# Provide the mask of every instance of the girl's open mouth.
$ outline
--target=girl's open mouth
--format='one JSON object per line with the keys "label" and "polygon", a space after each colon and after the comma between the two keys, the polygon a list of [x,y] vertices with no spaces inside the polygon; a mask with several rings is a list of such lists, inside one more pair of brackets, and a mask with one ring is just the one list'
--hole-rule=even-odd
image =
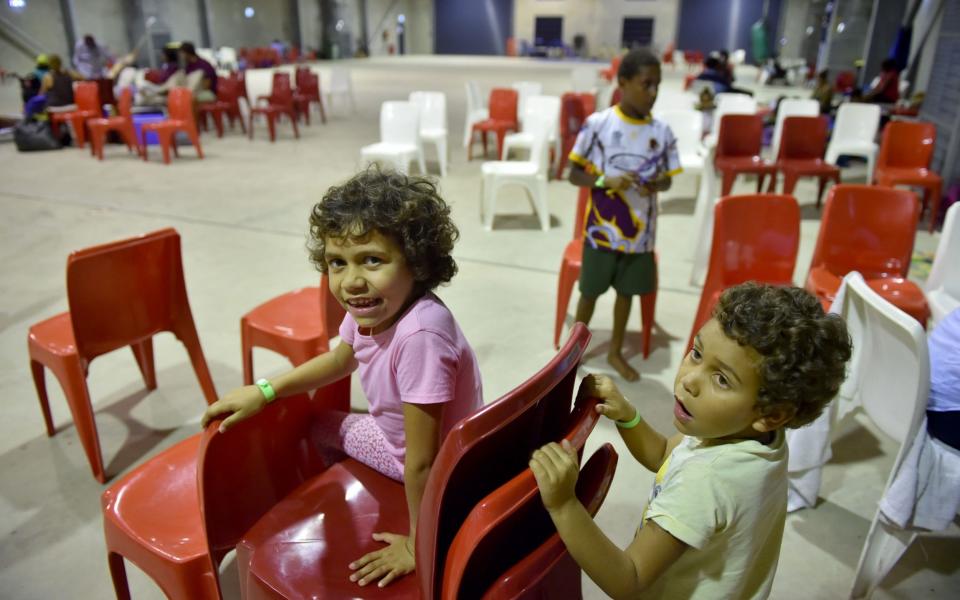
{"label": "girl's open mouth", "polygon": [[682,422],[687,422],[693,419],[693,415],[689,412],[680,400],[675,395],[675,401],[674,414],[677,419]]}

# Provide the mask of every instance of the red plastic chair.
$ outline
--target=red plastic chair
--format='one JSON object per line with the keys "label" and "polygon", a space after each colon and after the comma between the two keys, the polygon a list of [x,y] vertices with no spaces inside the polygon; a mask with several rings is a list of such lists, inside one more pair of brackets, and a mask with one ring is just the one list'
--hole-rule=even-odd
{"label": "red plastic chair", "polygon": [[[805,176],[818,177],[817,208],[821,206],[822,195],[827,181],[832,180],[836,183],[840,183],[840,172],[839,168],[823,160],[827,142],[828,119],[824,116],[808,117],[797,116],[785,118],[783,125],[782,136],[779,154],[776,161],[776,169],[784,174],[783,194],[792,195],[798,179]],[[777,176],[774,172],[767,192],[774,193],[776,184]]]}
{"label": "red plastic chair", "polygon": [[[210,555],[201,519],[197,473],[197,461],[201,434],[197,434],[170,447],[136,468],[105,491],[101,497],[108,562],[117,598],[130,598],[123,558],[134,563],[150,576],[169,598],[188,598],[192,600],[221,600],[216,568],[226,552]],[[335,408],[349,406],[350,378],[345,378],[319,390],[313,405]]]}
{"label": "red plastic chair", "polygon": [[168,112],[169,118],[162,121],[147,123],[141,127],[141,145],[143,149],[142,153],[144,161],[148,161],[148,148],[146,142],[147,132],[156,132],[161,146],[164,164],[170,164],[170,148],[172,147],[174,155],[179,157],[176,140],[176,133],[181,130],[188,135],[197,152],[198,158],[203,159],[203,154],[199,138],[199,134],[193,108],[193,99],[192,92],[186,88],[173,88],[168,95]]}
{"label": "red plastic chair", "polygon": [[107,132],[112,131],[118,131],[125,142],[129,151],[136,149],[138,156],[141,152],[131,116],[131,110],[133,103],[133,91],[129,86],[122,90],[119,102],[119,116],[104,118],[91,118],[86,121],[86,126],[90,133],[91,149],[92,153],[96,155],[99,160],[103,160],[103,150]]}
{"label": "red plastic chair", "polygon": [[[493,600],[512,600],[520,598],[580,598],[581,579],[579,567],[567,551],[542,503],[533,473],[528,469],[487,496],[470,513],[451,545],[444,571],[442,599],[482,598]],[[577,496],[592,517],[598,511],[609,489],[617,465],[617,454],[608,442],[600,447],[583,466],[577,482]]]}
{"label": "red plastic chair", "polygon": [[610,103],[610,107],[616,106],[622,98],[622,91],[620,87],[616,87],[611,95]]}
{"label": "red plastic chair", "polygon": [[93,474],[101,483],[106,480],[94,415],[86,379],[89,366],[94,358],[125,346],[131,347],[148,389],[156,389],[152,337],[163,331],[170,331],[185,345],[207,402],[215,402],[217,395],[204,358],[187,298],[183,275],[179,235],[173,228],[74,252],[67,258],[67,294],[70,311],[32,325],[28,335],[28,347],[32,372],[48,436],[55,435],[45,384],[44,367],[49,368],[61,384]]}
{"label": "red plastic chair", "polygon": [[338,335],[339,326],[346,312],[330,292],[327,276],[323,274],[319,287],[305,287],[273,298],[251,310],[242,317],[240,322],[243,359],[243,372],[244,384],[250,385],[254,382],[252,351],[253,347],[267,348],[288,358],[295,367],[328,350],[330,339]]}
{"label": "red plastic chair", "polygon": [[929,316],[929,309],[923,292],[916,284],[906,279],[910,265],[920,207],[915,194],[907,190],[874,186],[839,184],[829,191],[805,288],[819,298],[825,310],[832,304],[843,277],[851,271],[860,271],[869,286],[891,303],[924,324]]}
{"label": "red plastic chair", "polygon": [[612,58],[609,67],[600,71],[600,76],[609,81],[613,81],[616,79],[620,64],[621,64],[623,57],[622,55],[617,55]]}
{"label": "red plastic chair", "polygon": [[497,157],[502,156],[503,141],[508,131],[518,131],[517,113],[518,99],[518,94],[516,90],[508,88],[495,88],[490,92],[489,103],[489,118],[473,124],[471,131],[471,142],[468,148],[468,160],[472,160],[472,141],[474,132],[480,132],[484,150],[484,157],[487,153],[487,132],[493,131],[497,137]]}
{"label": "red plastic chair", "polygon": [[85,81],[74,84],[74,99],[77,105],[77,110],[67,112],[55,113],[51,115],[51,127],[55,136],[58,136],[58,124],[67,122],[71,123],[76,139],[76,145],[81,148],[85,145],[86,135],[85,123],[88,119],[102,117],[102,107],[99,95],[99,87],[97,81]]}
{"label": "red plastic chair", "polygon": [[293,98],[293,91],[291,87],[289,74],[281,72],[275,72],[273,78],[273,87],[269,96],[260,96],[257,100],[267,100],[267,106],[255,106],[250,109],[249,138],[253,140],[254,128],[254,119],[256,115],[264,115],[267,119],[270,141],[274,142],[276,138],[275,125],[280,116],[286,116],[291,122],[295,138],[299,139],[299,133],[297,125],[297,113]]}
{"label": "red plastic chair", "polygon": [[570,153],[575,143],[578,134],[587,117],[594,112],[596,100],[594,94],[567,92],[561,98],[560,128],[561,148],[556,174],[557,179],[561,178]]}
{"label": "red plastic chair", "polygon": [[684,50],[684,59],[689,69],[701,70],[704,60],[703,52],[698,50]]}
{"label": "red plastic chair", "polygon": [[[558,281],[557,304],[555,316],[554,347],[559,349],[559,342],[573,288],[578,279],[582,265],[584,227],[590,192],[590,188],[579,187],[577,209],[575,220],[573,237],[564,249]],[[640,303],[643,355],[645,359],[649,356],[651,335],[653,326],[657,293],[656,289],[652,292],[640,296]]]}
{"label": "red plastic chair", "polygon": [[[197,106],[197,111],[200,127],[204,132],[208,130],[208,116],[212,117],[214,125],[218,138],[222,138],[224,130],[223,125],[223,118],[227,113],[230,108],[230,104],[221,99],[221,91],[224,85],[230,85],[227,78],[222,77],[218,77],[217,92],[217,101],[200,103]],[[231,119],[231,126],[234,120]]]}
{"label": "red plastic chair", "polygon": [[301,69],[297,68],[296,77],[297,88],[294,94],[294,101],[299,112],[305,116],[307,125],[310,125],[310,104],[315,102],[318,106],[322,123],[326,124],[326,119],[324,107],[320,90],[320,83],[319,76],[308,69]]}
{"label": "red plastic chair", "polygon": [[372,585],[361,590],[349,580],[349,562],[380,546],[371,539],[372,531],[406,531],[408,522],[404,486],[349,458],[325,469],[308,438],[311,405],[304,397],[295,403],[286,398],[221,435],[215,422],[202,435],[199,466],[200,496],[205,529],[212,556],[237,545],[237,562],[245,599],[287,597],[439,598],[447,550],[459,527],[478,501],[525,469],[531,452],[548,441],[562,439],[582,412],[571,415],[571,400],[578,366],[589,341],[589,331],[579,324],[561,352],[548,365],[516,389],[456,424],[440,447],[421,504],[416,540],[417,572],[381,589]]}
{"label": "red plastic chair", "polygon": [[884,127],[874,175],[875,181],[878,185],[891,187],[898,185],[924,187],[923,208],[930,206],[929,232],[933,231],[939,215],[941,200],[942,180],[940,176],[929,169],[936,141],[936,128],[931,122],[921,122],[891,121]]}
{"label": "red plastic chair", "polygon": [[837,73],[834,88],[837,93],[846,94],[852,91],[856,82],[856,74],[851,71],[842,71]]}
{"label": "red plastic chair", "polygon": [[776,164],[765,161],[760,155],[762,143],[763,123],[761,115],[729,114],[721,118],[714,165],[722,174],[721,196],[729,195],[738,174],[757,174],[757,193],[761,192],[765,176],[769,174],[776,175]]}
{"label": "red plastic chair", "polygon": [[669,64],[674,70],[676,66],[674,60],[675,44],[671,41],[664,50],[661,59],[662,66]]}
{"label": "red plastic chair", "polygon": [[749,281],[753,281],[792,287],[800,236],[800,212],[795,197],[788,195],[760,194],[756,195],[730,196],[721,198],[715,206],[715,218],[709,266],[687,347],[691,348],[696,334],[711,317],[715,304],[725,289]]}

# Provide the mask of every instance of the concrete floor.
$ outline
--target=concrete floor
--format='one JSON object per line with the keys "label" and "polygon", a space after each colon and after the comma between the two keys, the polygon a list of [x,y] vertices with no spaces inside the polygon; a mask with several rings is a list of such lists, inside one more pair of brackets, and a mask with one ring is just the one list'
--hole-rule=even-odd
{"label": "concrete floor", "polygon": [[[569,87],[569,64],[490,58],[417,57],[350,61],[358,104],[356,113],[335,108],[327,124],[302,128],[299,142],[284,125],[275,144],[230,133],[222,139],[204,135],[204,161],[188,147],[170,167],[161,165],[157,151],[148,165],[118,147],[108,147],[106,161],[98,162],[76,149],[38,154],[18,154],[12,144],[0,145],[0,256],[2,324],[0,331],[0,393],[7,398],[0,409],[0,596],[7,598],[112,598],[103,544],[99,500],[103,488],[91,476],[59,387],[47,377],[58,435],[47,439],[28,367],[25,340],[29,325],[65,309],[64,260],[71,250],[170,226],[181,232],[188,292],[208,363],[221,394],[241,383],[239,316],[275,294],[318,281],[304,252],[307,213],[327,187],[348,177],[358,167],[359,147],[377,140],[377,114],[382,100],[405,98],[410,90],[434,89],[447,92],[452,162],[440,189],[451,204],[462,236],[455,253],[461,271],[452,284],[440,290],[479,356],[488,402],[496,399],[543,365],[552,356],[551,337],[559,256],[570,237],[576,192],[568,182],[549,183],[551,230],[542,233],[520,188],[506,188],[499,197],[494,232],[485,232],[479,224],[479,159],[468,163],[461,143],[465,80],[477,80],[484,89],[522,79],[543,81],[545,93],[560,94]],[[825,468],[821,505],[788,517],[773,598],[843,598],[849,589],[862,543],[897,449],[859,417],[842,422],[833,445],[834,460]],[[114,477],[198,430],[204,403],[182,347],[166,333],[155,341],[159,389],[147,393],[129,352],[118,352],[96,359],[88,377],[107,470]],[[692,250],[691,225],[697,178],[687,175],[663,196],[658,238],[660,284],[652,355],[645,361],[638,356],[639,332],[629,335],[631,361],[642,373],[642,381],[622,388],[661,432],[672,433],[670,390],[700,296],[689,283]],[[960,597],[960,542],[935,535],[916,542],[885,582],[877,598]],[[590,439],[587,452],[610,440],[622,455],[616,479],[597,520],[619,545],[628,544],[654,477],[630,459],[611,424],[604,421]],[[803,209],[802,237],[795,281],[803,283],[819,223],[812,184],[804,182],[796,193]],[[601,299],[593,324],[594,339],[582,372],[610,372],[603,358],[611,327],[612,295]],[[134,598],[162,598],[159,588],[135,567],[128,566]],[[255,356],[257,374],[268,376],[286,367],[282,358],[260,350]],[[0,89],[0,113],[17,111],[17,88],[10,81]],[[666,71],[660,96],[679,93],[683,73]],[[236,567],[229,559],[223,567],[228,596],[237,598]],[[916,249],[933,252],[938,237],[919,230]],[[584,597],[601,599],[604,595],[584,577]],[[762,99],[806,90],[760,89]],[[864,172],[850,169],[844,180],[862,181]],[[743,69],[738,78],[749,85],[753,74]],[[752,183],[740,181],[737,190],[751,191]],[[355,384],[356,405],[364,402]]]}

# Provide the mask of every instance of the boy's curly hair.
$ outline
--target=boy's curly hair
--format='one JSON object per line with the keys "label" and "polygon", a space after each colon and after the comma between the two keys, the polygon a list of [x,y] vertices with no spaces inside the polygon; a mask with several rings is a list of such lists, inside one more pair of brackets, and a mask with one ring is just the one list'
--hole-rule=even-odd
{"label": "boy's curly hair", "polygon": [[310,217],[310,238],[308,245],[311,261],[320,272],[327,273],[327,266],[324,257],[327,238],[348,239],[362,239],[375,230],[392,239],[401,247],[408,267],[414,276],[418,293],[423,293],[451,280],[458,270],[451,253],[459,233],[450,216],[450,208],[440,196],[435,184],[427,178],[410,176],[373,165],[341,185],[331,187],[313,208]]}
{"label": "boy's curly hair", "polygon": [[713,313],[726,335],[742,346],[750,346],[762,356],[759,370],[761,379],[757,402],[764,415],[775,405],[790,405],[796,409],[796,415],[784,425],[789,428],[801,427],[815,420],[837,392],[845,377],[845,366],[851,355],[852,345],[844,320],[837,315],[825,314],[818,299],[803,289],[792,287],[783,287],[749,282],[727,289],[721,296]]}

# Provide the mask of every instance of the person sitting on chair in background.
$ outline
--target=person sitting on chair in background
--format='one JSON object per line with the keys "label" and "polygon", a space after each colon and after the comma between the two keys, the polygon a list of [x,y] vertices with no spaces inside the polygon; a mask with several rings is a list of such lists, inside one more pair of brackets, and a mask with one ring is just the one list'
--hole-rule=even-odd
{"label": "person sitting on chair in background", "polygon": [[188,76],[192,73],[198,71],[202,71],[202,77],[197,88],[193,90],[194,100],[199,103],[216,101],[217,83],[217,74],[215,68],[208,62],[197,55],[195,47],[191,42],[183,42],[179,48],[185,67],[185,72]]}
{"label": "person sitting on chair in background", "polygon": [[711,83],[713,87],[714,94],[721,93],[729,93],[731,90],[730,80],[728,72],[723,68],[718,54],[712,52],[705,60],[703,70],[697,75],[696,80],[701,81],[707,81]]}
{"label": "person sitting on chair in background", "polygon": [[623,342],[633,296],[648,294],[657,290],[657,272],[654,253],[657,212],[657,193],[670,189],[672,177],[681,171],[676,139],[669,126],[651,117],[650,112],[656,99],[661,76],[659,59],[648,50],[638,49],[626,54],[620,64],[617,77],[622,96],[618,104],[588,117],[581,128],[569,157],[572,166],[568,180],[576,186],[592,188],[590,208],[585,225],[585,237],[579,287],[581,295],[576,309],[576,321],[588,324],[593,314],[597,298],[612,285],[616,292],[613,327],[607,360],[626,381],[636,381],[640,375],[623,357]]}
{"label": "person sitting on chair in background", "polygon": [[881,72],[874,80],[871,86],[863,95],[863,101],[877,103],[895,103],[900,99],[899,88],[899,69],[895,60],[887,57],[881,64]]}
{"label": "person sitting on chair in background", "polygon": [[595,410],[615,422],[626,448],[645,467],[657,475],[633,541],[622,551],[601,531],[574,494],[579,467],[576,450],[566,442],[549,444],[534,452],[530,464],[544,503],[566,548],[585,573],[611,597],[700,600],[768,598],[775,575],[787,511],[787,448],[784,429],[801,427],[815,420],[839,390],[852,347],[845,323],[838,315],[825,314],[818,300],[803,289],[748,283],[726,289],[678,370],[673,384],[674,424],[679,433],[668,439],[650,427],[609,378],[592,375],[585,378],[579,393],[602,400]]}
{"label": "person sitting on chair in background", "polygon": [[73,80],[82,79],[78,73],[72,72],[63,68],[61,56],[52,53],[49,57],[49,69],[44,76],[41,82],[40,93],[45,96],[46,107],[48,111],[54,112],[71,110],[75,109],[73,90]]}
{"label": "person sitting on chair in background", "polygon": [[820,103],[820,115],[829,115],[832,110],[832,104],[834,91],[833,86],[829,80],[829,71],[825,69],[818,73],[817,83],[811,97]]}

